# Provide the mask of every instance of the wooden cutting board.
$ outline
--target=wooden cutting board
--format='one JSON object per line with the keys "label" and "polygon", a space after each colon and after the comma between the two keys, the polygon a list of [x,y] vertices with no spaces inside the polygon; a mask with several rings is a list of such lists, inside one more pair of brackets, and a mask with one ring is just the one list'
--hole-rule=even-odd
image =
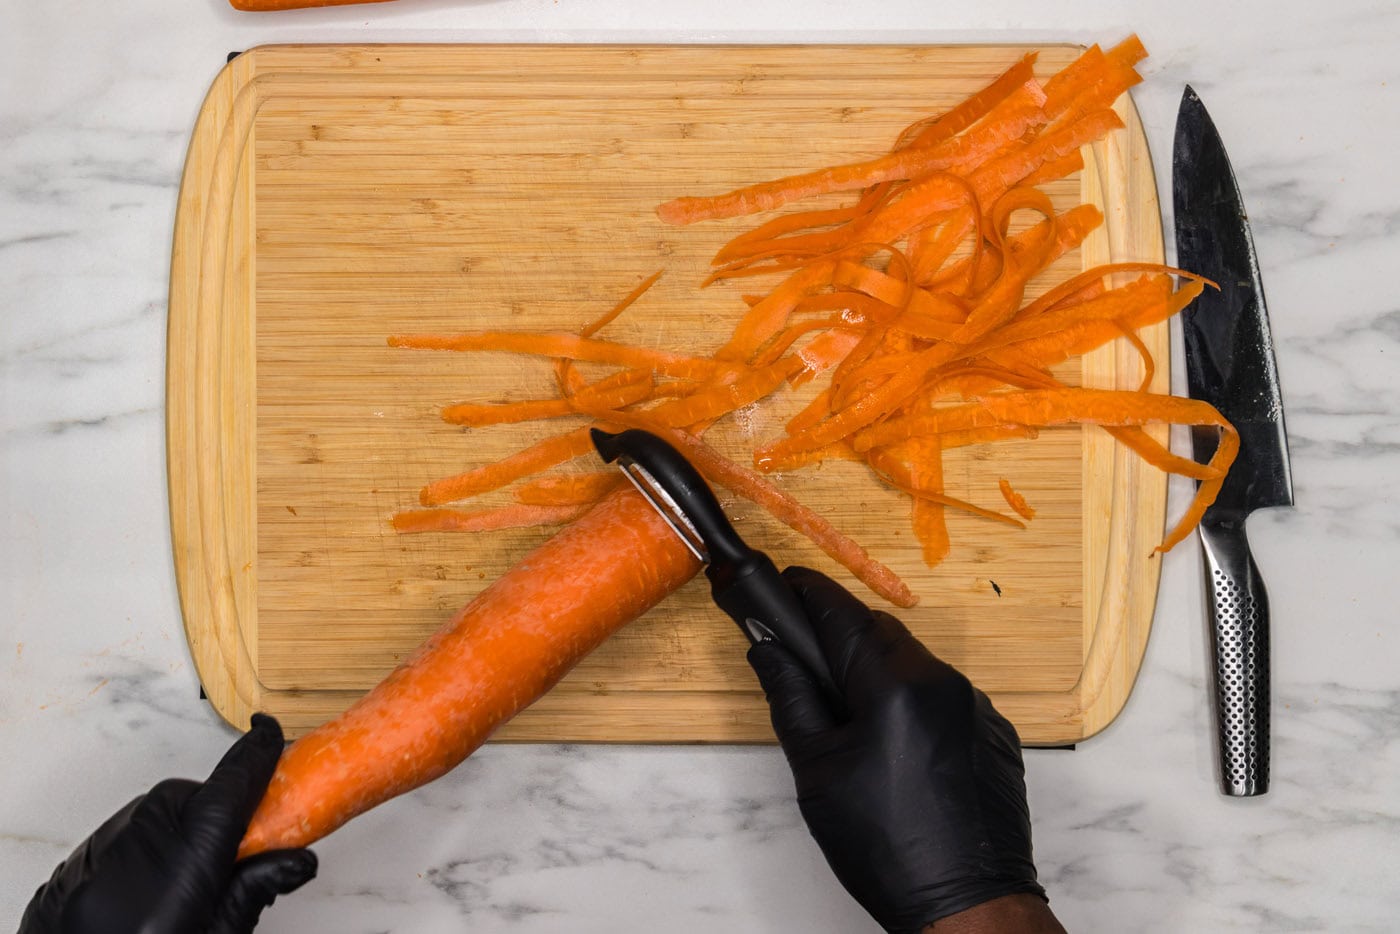
{"label": "wooden cutting board", "polygon": [[[530,398],[549,386],[548,364],[511,355],[428,353],[387,348],[391,332],[500,328],[575,329],[609,307],[648,273],[665,268],[663,280],[608,331],[617,339],[670,348],[711,349],[723,341],[753,281],[697,288],[713,252],[745,221],[666,227],[652,213],[658,202],[880,153],[907,123],[963,99],[1026,52],[1022,47],[293,46],[257,48],[238,57],[217,77],[193,131],[175,229],[168,340],[168,454],[174,550],[186,630],[204,690],[221,715],[242,726],[253,709],[275,713],[295,736],[343,709],[548,532],[396,536],[387,523],[428,481],[504,455],[562,426],[531,424],[468,431],[443,424],[437,410],[452,401]],[[848,462],[778,477],[779,482],[904,575],[922,601],[901,615],[924,641],[992,694],[1029,744],[1074,743],[1101,729],[1121,710],[1136,675],[1152,619],[1159,565],[1149,554],[1163,533],[1166,482],[1099,430],[1044,430],[1038,440],[953,451],[946,460],[949,493],[1001,508],[996,482],[1005,476],[1039,512],[1025,531],[949,513],[952,555],[933,571],[922,565],[904,501]],[[769,718],[737,629],[712,606],[702,578],[617,635],[498,735],[513,740],[656,742],[771,741]],[[1118,103],[1128,128],[1086,151],[1087,170],[1049,190],[1060,209],[1085,199],[1104,208],[1107,227],[1051,271],[1057,277],[1106,260],[1162,260],[1156,189],[1140,124],[1127,97]],[[817,566],[865,593],[810,544],[742,502],[728,505],[742,534],[780,562]],[[740,459],[800,402],[787,398],[742,413],[710,434],[716,445]],[[1125,344],[1067,365],[1064,378],[1101,387],[1136,387],[1141,375],[1137,354]],[[1159,362],[1154,386],[1168,386],[1166,326],[1143,335]],[[1046,76],[1073,58],[1073,47],[1043,48],[1038,67]]]}

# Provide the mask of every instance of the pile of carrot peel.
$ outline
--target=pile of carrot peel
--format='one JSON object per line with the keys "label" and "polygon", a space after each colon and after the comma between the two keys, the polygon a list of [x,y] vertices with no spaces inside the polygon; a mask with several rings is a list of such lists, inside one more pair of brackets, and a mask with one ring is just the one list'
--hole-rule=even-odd
{"label": "pile of carrot peel", "polygon": [[[619,483],[618,472],[547,473],[592,451],[587,428],[644,428],[677,445],[710,481],[757,503],[805,535],[877,593],[901,607],[917,601],[900,577],[764,476],[838,458],[863,462],[874,477],[910,495],[913,527],[930,567],[950,551],[945,512],[950,508],[1014,526],[1031,520],[1035,509],[1003,478],[999,484],[1010,515],[958,499],[945,491],[941,459],[948,448],[1030,437],[1049,426],[1097,424],[1156,468],[1200,481],[1193,502],[1156,550],[1165,551],[1186,538],[1216,496],[1239,446],[1235,429],[1207,403],[1148,392],[1155,365],[1138,332],[1176,314],[1212,283],[1186,271],[1149,263],[1106,264],[1069,278],[1028,302],[1027,285],[1104,222],[1099,210],[1084,204],[1058,214],[1039,186],[1082,170],[1081,148],[1123,127],[1113,103],[1141,78],[1134,66],[1147,54],[1135,36],[1106,51],[1096,45],[1043,83],[1035,78],[1032,54],[951,110],[911,125],[878,157],[765,182],[722,194],[679,198],[658,206],[660,220],[674,225],[781,211],[723,244],[705,284],[744,277],[771,284],[748,296],[725,345],[704,356],[613,342],[596,336],[659,279],[659,271],[579,333],[489,332],[392,336],[391,346],[441,351],[526,353],[554,359],[555,388],[550,397],[521,402],[449,404],[442,419],[471,429],[559,417],[586,420],[506,458],[427,484],[418,508],[392,517],[399,532],[478,531],[569,522]],[[730,461],[703,440],[704,432],[727,415],[821,376],[826,381],[809,404],[753,452],[753,468]],[[1136,390],[1083,389],[1065,385],[1052,370],[1071,358],[1122,337],[1142,356],[1144,379]],[[1219,428],[1221,440],[1207,465],[1173,454],[1143,428],[1162,423]],[[475,510],[448,506],[513,484],[514,504]],[[611,368],[606,375],[588,380],[575,367],[579,361]],[[806,199],[821,199],[819,208],[791,208]],[[847,205],[829,206],[839,193],[849,193]]]}

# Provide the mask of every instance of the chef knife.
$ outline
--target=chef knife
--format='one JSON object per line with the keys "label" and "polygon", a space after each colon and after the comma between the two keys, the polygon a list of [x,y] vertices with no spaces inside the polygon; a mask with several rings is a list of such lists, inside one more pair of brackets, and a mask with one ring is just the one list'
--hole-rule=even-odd
{"label": "chef knife", "polygon": [[[1220,290],[1207,289],[1182,315],[1189,395],[1213,404],[1239,431],[1241,447],[1217,498],[1200,523],[1212,637],[1222,790],[1229,796],[1264,795],[1269,785],[1270,747],[1269,602],[1245,534],[1245,520],[1254,509],[1294,504],[1281,396],[1259,268],[1247,216],[1230,162],[1218,133],[1198,95],[1188,85],[1179,108],[1173,155],[1174,203],[1178,265],[1216,281]],[[1195,459],[1209,460],[1218,442],[1217,430],[1197,428],[1192,436]]]}

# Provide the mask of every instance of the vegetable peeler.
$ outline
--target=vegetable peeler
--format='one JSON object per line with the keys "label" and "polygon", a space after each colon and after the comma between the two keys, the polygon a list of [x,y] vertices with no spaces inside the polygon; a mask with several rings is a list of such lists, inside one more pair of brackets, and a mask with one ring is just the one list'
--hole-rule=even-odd
{"label": "vegetable peeler", "polygon": [[684,456],[660,436],[634,428],[616,434],[591,429],[592,442],[604,461],[616,464],[704,566],[715,603],[734,620],[751,643],[774,641],[782,645],[801,661],[830,697],[839,698],[827,661],[799,599],[766,554],[747,545],[729,522],[710,487]]}

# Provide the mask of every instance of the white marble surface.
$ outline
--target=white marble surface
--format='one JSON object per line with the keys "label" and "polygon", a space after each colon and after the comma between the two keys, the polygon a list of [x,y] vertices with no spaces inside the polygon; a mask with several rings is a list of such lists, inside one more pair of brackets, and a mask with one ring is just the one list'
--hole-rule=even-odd
{"label": "white marble surface", "polygon": [[[1394,282],[1400,249],[1400,92],[1394,76],[1400,9],[1392,0],[1223,4],[1201,0],[1133,0],[1092,12],[1072,0],[772,4],[638,0],[424,0],[267,16],[236,15],[220,0],[5,2],[0,12],[0,824],[0,929],[11,929],[35,884],[104,816],[162,776],[202,774],[233,737],[201,701],[183,641],[169,555],[163,464],[163,332],[172,212],[188,132],[205,88],[230,50],[284,41],[1115,40],[1136,29],[1153,52],[1137,99],[1163,167],[1182,83],[1193,82],[1223,129],[1250,207],[1268,291],[1291,432],[1298,508],[1256,516],[1250,527],[1274,603],[1275,786],[1263,800],[1227,801],[1214,792],[1197,553],[1186,546],[1166,557],[1157,624],[1137,689],[1120,720],[1076,751],[1027,754],[1038,863],[1058,914],[1076,931],[1392,931],[1400,921],[1400,675],[1395,624],[1400,558],[1400,307]],[[776,749],[490,747],[443,781],[383,808],[319,845],[321,877],[267,914],[261,931],[771,932],[875,930],[831,879],[789,800],[789,778]]]}

